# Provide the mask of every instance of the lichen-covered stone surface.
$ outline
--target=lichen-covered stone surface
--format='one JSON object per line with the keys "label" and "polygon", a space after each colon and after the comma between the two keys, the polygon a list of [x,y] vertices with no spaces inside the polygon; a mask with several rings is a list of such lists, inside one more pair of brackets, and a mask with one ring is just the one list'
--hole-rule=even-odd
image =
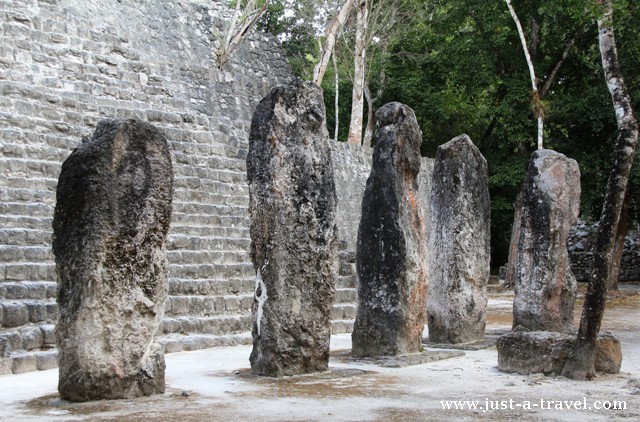
{"label": "lichen-covered stone surface", "polygon": [[580,172],[577,162],[551,150],[539,150],[534,153],[529,164],[528,173],[524,182],[521,195],[521,214],[519,243],[514,259],[515,277],[513,315],[513,328],[519,326],[532,331],[564,331],[571,330],[573,326],[573,312],[576,293],[576,281],[570,269],[567,247],[567,240],[570,228],[575,223],[579,213],[580,199]]}
{"label": "lichen-covered stone surface", "polygon": [[399,103],[389,103],[380,108],[375,115],[378,125],[372,168],[367,183],[362,203],[362,215],[359,226],[357,248],[358,297],[356,318],[352,338],[352,356],[357,357],[389,355],[417,352],[421,349],[421,336],[426,319],[425,312],[427,287],[424,221],[417,177],[420,170],[420,146],[422,138],[413,110]]}
{"label": "lichen-covered stone surface", "polygon": [[322,92],[318,87],[308,82],[298,81],[288,86],[275,88],[258,106],[252,120],[247,167],[250,194],[251,234],[251,256],[256,273],[252,334],[253,338],[253,352],[249,355],[253,374],[272,376],[291,375],[328,370],[331,307],[334,299],[337,268],[336,198],[331,150],[329,143]]}
{"label": "lichen-covered stone surface", "polygon": [[[536,331],[532,332],[513,332],[498,337],[496,345],[498,353],[498,369],[504,372],[514,372],[522,374],[542,373],[549,374],[553,373],[560,374],[569,354],[573,349],[576,339],[574,334],[543,331]],[[618,339],[610,333],[604,333],[599,335],[596,348],[596,357],[595,368],[597,372],[615,374],[619,373],[622,361],[621,345]]]}
{"label": "lichen-covered stone surface", "polygon": [[467,135],[461,135],[438,148],[435,160],[431,196],[432,227],[429,240],[430,272],[430,284],[427,302],[429,341],[436,343],[466,343],[483,340],[486,321],[487,289],[490,258],[490,201],[489,197],[487,164],[485,159]]}
{"label": "lichen-covered stone surface", "polygon": [[59,392],[64,399],[75,401],[128,398],[164,392],[164,357],[161,347],[152,340],[162,317],[168,288],[165,243],[171,217],[173,174],[169,149],[165,138],[154,126],[135,120],[107,120],[100,122],[92,138],[83,142],[63,163],[57,189],[57,199],[53,223],[53,247],[58,278],[57,300],[59,313],[56,335],[59,348]]}

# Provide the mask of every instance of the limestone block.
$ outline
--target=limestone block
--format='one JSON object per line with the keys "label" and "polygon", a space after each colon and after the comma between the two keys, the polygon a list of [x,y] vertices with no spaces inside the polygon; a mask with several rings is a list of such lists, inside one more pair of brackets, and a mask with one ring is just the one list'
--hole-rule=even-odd
{"label": "limestone block", "polygon": [[[504,372],[514,372],[522,374],[541,373],[549,374],[551,373],[560,374],[565,363],[575,344],[575,335],[564,333],[545,331],[538,331],[530,332],[516,331],[498,337],[496,345],[498,353],[498,369]],[[596,348],[596,355],[595,370],[599,372],[615,374],[619,372],[622,360],[620,343],[611,333],[604,333],[599,335]]]}
{"label": "limestone block", "polygon": [[352,339],[352,355],[356,357],[390,355],[418,352],[421,347],[421,337],[426,318],[425,313],[427,288],[424,220],[417,177],[421,167],[420,150],[422,136],[413,111],[401,103],[389,103],[380,108],[375,115],[378,125],[372,168],[367,182],[362,202],[362,214],[358,232],[356,264],[358,277],[357,290],[358,304]]}
{"label": "limestone block", "polygon": [[532,331],[566,331],[573,329],[573,311],[576,293],[576,281],[570,269],[567,247],[567,240],[570,229],[578,217],[580,201],[580,173],[577,162],[551,150],[539,150],[534,153],[529,164],[528,173],[524,182],[521,194],[521,216],[517,252],[512,256],[515,275],[513,315],[513,328],[519,326]]}
{"label": "limestone block", "polygon": [[58,390],[63,398],[74,401],[101,399],[130,398],[164,392],[164,358],[161,347],[152,339],[159,326],[168,289],[165,243],[171,215],[173,173],[169,148],[163,135],[150,124],[134,120],[105,120],[100,122],[92,138],[84,141],[63,164],[59,180],[53,226],[54,231],[53,244],[59,287],[57,298],[59,313],[56,335],[59,348],[60,373]]}
{"label": "limestone block", "polygon": [[321,90],[311,83],[298,81],[288,86],[276,88],[259,104],[252,120],[247,164],[250,198],[250,214],[251,258],[255,271],[255,294],[252,325],[253,349],[250,358],[253,374],[277,376],[323,371],[328,368],[331,306],[334,300],[337,272],[336,199],[332,158],[326,126],[324,104]]}
{"label": "limestone block", "polygon": [[490,207],[487,162],[468,136],[462,135],[439,147],[436,154],[431,193],[431,227],[429,244],[430,276],[427,306],[429,341],[436,343],[465,343],[483,340],[486,322],[487,290],[490,259]]}

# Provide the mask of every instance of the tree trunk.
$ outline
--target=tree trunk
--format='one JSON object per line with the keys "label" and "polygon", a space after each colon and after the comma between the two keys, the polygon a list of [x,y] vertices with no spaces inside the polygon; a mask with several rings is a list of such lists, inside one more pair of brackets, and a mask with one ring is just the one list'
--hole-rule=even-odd
{"label": "tree trunk", "polygon": [[504,288],[514,288],[516,276],[516,259],[519,246],[521,230],[522,206],[522,187],[514,205],[514,218],[510,240],[510,244],[507,267],[505,277]]}
{"label": "tree trunk", "polygon": [[524,52],[526,61],[529,69],[532,87],[532,100],[535,117],[537,118],[538,126],[538,132],[537,141],[538,149],[543,149],[544,117],[544,112],[542,107],[540,95],[538,91],[534,67],[521,24],[513,7],[510,0],[505,0],[511,15],[516,25]]}
{"label": "tree trunk", "polygon": [[339,131],[339,75],[336,55],[332,53],[334,71],[335,77],[335,99],[334,103],[335,111],[335,122],[334,141],[338,141]]}
{"label": "tree trunk", "polygon": [[627,213],[630,200],[630,189],[628,185],[622,208],[615,241],[609,277],[607,284],[607,289],[613,291],[618,291],[618,284],[620,276],[625,239],[628,229]]}
{"label": "tree trunk", "polygon": [[325,33],[325,39],[323,44],[321,44],[321,54],[319,62],[314,68],[313,77],[313,81],[316,85],[320,86],[328,66],[329,60],[333,54],[337,35],[341,32],[354,4],[354,0],[346,0],[339,12],[332,20]]}
{"label": "tree trunk", "polygon": [[364,93],[367,104],[368,111],[367,116],[367,124],[366,124],[363,142],[363,145],[370,146],[375,128],[375,111],[373,106],[373,102],[368,81],[366,81],[364,85]]}
{"label": "tree trunk", "polygon": [[627,93],[619,67],[613,29],[611,0],[600,0],[604,13],[598,21],[599,33],[599,44],[605,77],[611,95],[617,121],[618,131],[615,148],[615,161],[610,174],[599,224],[591,269],[589,276],[589,284],[584,304],[576,343],[562,371],[562,375],[573,379],[590,380],[596,376],[594,367],[596,342],[605,307],[607,287],[616,235],[627,187],[630,172],[637,147],[638,125],[633,115],[630,98]]}
{"label": "tree trunk", "polygon": [[364,89],[366,58],[366,38],[368,15],[368,0],[358,0],[357,9],[356,35],[355,44],[354,71],[352,98],[351,120],[349,128],[348,143],[361,145],[363,124],[364,102]]}
{"label": "tree trunk", "polygon": [[[266,13],[269,4],[271,0],[266,0],[260,9],[257,9],[256,0],[251,0],[245,6],[244,10],[241,9],[241,2],[237,1],[235,12],[228,30],[227,35],[222,46],[216,51],[215,51],[218,67],[221,70],[228,61],[235,50],[245,39],[261,17]],[[241,21],[239,25],[237,21]]]}

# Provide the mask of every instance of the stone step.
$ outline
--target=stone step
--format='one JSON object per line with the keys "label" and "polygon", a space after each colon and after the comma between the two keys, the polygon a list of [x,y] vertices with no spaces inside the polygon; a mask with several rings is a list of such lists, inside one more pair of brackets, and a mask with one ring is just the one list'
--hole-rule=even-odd
{"label": "stone step", "polygon": [[53,217],[55,203],[16,202],[11,202],[8,201],[4,202],[0,202],[0,215],[21,216],[40,217],[51,218]]}
{"label": "stone step", "polygon": [[167,257],[170,263],[174,262],[184,264],[197,264],[204,263],[216,265],[219,264],[239,264],[246,263],[249,259],[249,250],[231,251],[224,251],[218,250],[214,251],[200,250],[196,251],[188,250],[169,250],[167,253]]}
{"label": "stone step", "polygon": [[218,296],[170,296],[167,298],[165,312],[167,316],[176,317],[181,316],[206,317],[237,314],[243,312],[250,313],[253,300],[253,294],[246,294],[242,295]]}
{"label": "stone step", "polygon": [[[203,237],[196,235],[184,235],[173,232],[168,236],[167,245],[168,250],[200,250],[207,251],[227,249],[227,245],[230,239],[235,239],[241,241],[245,244],[249,244],[249,236],[248,229],[226,227],[218,227],[220,235],[216,237]],[[247,252],[250,249],[246,247]]]}
{"label": "stone step", "polygon": [[354,320],[331,320],[331,331],[332,335],[335,334],[340,334],[349,333],[353,332]]}
{"label": "stone step", "polygon": [[357,274],[356,265],[355,263],[341,261],[340,263],[339,270],[339,275],[344,276],[350,276],[355,275]]}
{"label": "stone step", "polygon": [[30,282],[24,281],[26,282],[6,282],[0,283],[0,299],[14,300],[19,299],[56,299],[57,283],[52,281]]}
{"label": "stone step", "polygon": [[0,357],[0,375],[13,374],[17,374],[39,370],[46,370],[58,367],[58,352],[55,348],[50,350],[43,350],[27,352],[25,351],[14,352],[9,356],[4,358]]}
{"label": "stone step", "polygon": [[173,265],[169,265],[169,277],[180,279],[200,279],[209,280],[215,278],[240,279],[240,278],[251,279],[255,279],[255,272],[252,264],[248,263],[228,264],[219,264],[217,265],[209,264]]}
{"label": "stone step", "polygon": [[27,229],[51,231],[53,216],[27,216],[5,215],[0,215],[0,227],[5,228]]}
{"label": "stone step", "polygon": [[7,328],[13,328],[22,326],[31,323],[55,323],[58,315],[55,299],[18,299],[14,300],[0,299],[0,327]]}
{"label": "stone step", "polygon": [[52,261],[50,262],[16,262],[0,264],[0,281],[50,281],[56,279],[55,263]]}
{"label": "stone step", "polygon": [[228,182],[233,181],[237,181],[239,186],[247,186],[247,176],[245,170],[241,171],[236,169],[196,167],[182,165],[175,168],[176,179],[189,178],[193,178],[201,180],[207,180]]}
{"label": "stone step", "polygon": [[[177,223],[172,226],[171,231],[170,240],[177,235],[200,238],[227,239],[232,239],[236,238],[249,239],[248,220],[246,226],[237,224],[231,225],[222,225],[215,224],[204,226],[199,226],[179,224]],[[236,217],[229,217],[239,223],[243,223],[245,219]]]}
{"label": "stone step", "polygon": [[30,246],[0,245],[0,264],[5,263],[39,262],[54,262],[54,257],[50,246]]}
{"label": "stone step", "polygon": [[46,246],[51,247],[52,230],[49,228],[48,230],[17,228],[2,228],[0,231],[0,244],[8,246],[30,247],[31,246]]}
{"label": "stone step", "polygon": [[[184,190],[178,189],[174,191],[173,201],[174,199],[174,209],[181,210],[180,204],[184,203],[209,204],[213,204],[212,206],[220,205],[237,206],[244,206],[248,207],[249,203],[249,197],[243,194],[220,194],[196,190]],[[17,194],[10,195],[11,192],[8,192],[6,196],[8,200],[15,200],[20,196]]]}
{"label": "stone step", "polygon": [[172,334],[164,335],[157,338],[158,342],[163,346],[165,353],[199,350],[207,348],[232,346],[239,345],[247,345],[252,343],[251,333],[247,331],[242,333],[228,335],[194,334],[190,335]]}
{"label": "stone step", "polygon": [[336,282],[336,287],[339,288],[355,288],[356,286],[356,276],[354,275],[350,275],[348,276],[338,276]]}
{"label": "stone step", "polygon": [[[242,185],[243,182],[246,183],[246,176],[240,173],[228,172],[220,172],[213,177],[207,178],[183,176],[174,178],[174,190],[187,190],[191,191],[198,190],[217,194],[246,195],[248,191],[248,185]],[[245,180],[240,180],[243,175]]]}
{"label": "stone step", "polygon": [[239,216],[248,216],[248,204],[235,205],[218,202],[219,203],[203,203],[195,201],[176,201],[173,206],[174,214],[172,220],[175,222],[183,222],[188,224],[192,221],[191,217],[199,215],[204,217],[217,216],[226,216],[230,215]]}
{"label": "stone step", "polygon": [[23,351],[47,350],[55,346],[56,342],[55,335],[55,324],[30,324],[18,328],[4,329],[0,330],[0,357],[8,357],[11,353]]}
{"label": "stone step", "polygon": [[161,325],[161,331],[162,335],[171,334],[203,334],[226,335],[241,333],[250,330],[251,322],[252,317],[250,311],[242,315],[230,315],[211,317],[195,317],[191,316],[169,317],[163,319]]}
{"label": "stone step", "polygon": [[331,316],[331,320],[354,320],[356,315],[356,303],[336,303],[332,308]]}
{"label": "stone step", "polygon": [[182,295],[189,295],[193,296],[198,295],[232,295],[253,294],[255,286],[255,280],[246,278],[234,279],[181,279],[173,278],[169,280],[169,295],[177,296]]}
{"label": "stone step", "polygon": [[172,225],[178,226],[183,225],[198,227],[212,227],[235,228],[244,228],[248,231],[249,223],[249,216],[246,210],[240,210],[236,213],[232,214],[221,215],[210,213],[207,214],[205,208],[209,208],[209,206],[192,205],[188,208],[192,210],[192,214],[180,213],[172,214]]}
{"label": "stone step", "polygon": [[355,303],[357,291],[353,288],[336,288],[335,304],[340,304],[344,303],[351,304]]}

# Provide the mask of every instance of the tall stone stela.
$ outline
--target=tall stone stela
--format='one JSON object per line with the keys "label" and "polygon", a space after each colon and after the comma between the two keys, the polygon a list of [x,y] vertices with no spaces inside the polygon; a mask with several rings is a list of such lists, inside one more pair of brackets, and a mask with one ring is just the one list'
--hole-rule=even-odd
{"label": "tall stone stela", "polygon": [[247,164],[250,198],[250,215],[251,257],[256,273],[256,278],[252,328],[253,348],[250,358],[252,372],[257,375],[280,376],[300,374],[328,370],[331,308],[334,300],[337,263],[336,198],[333,169],[322,91],[312,83],[297,81],[288,86],[276,88],[260,102],[254,114],[251,126]]}
{"label": "tall stone stela", "polygon": [[53,244],[58,280],[57,300],[59,312],[56,334],[59,350],[59,392],[62,398],[74,401],[131,398],[165,392],[163,349],[154,340],[163,312],[168,289],[165,244],[170,223],[173,188],[173,173],[170,153],[166,139],[155,127],[137,120],[105,120],[100,122],[92,137],[76,148],[63,164],[57,188],[57,200],[53,223]]}
{"label": "tall stone stela", "polygon": [[429,240],[430,260],[430,285],[427,303],[429,342],[455,344],[483,340],[486,321],[487,291],[490,261],[490,207],[487,162],[468,136],[462,135],[437,148],[432,182],[431,201],[432,227]]}
{"label": "tall stone stela", "polygon": [[375,112],[378,125],[372,168],[367,182],[362,204],[362,215],[359,227],[357,246],[357,311],[352,338],[352,356],[357,357],[404,354],[420,351],[422,332],[424,328],[427,285],[423,211],[421,207],[417,179],[421,164],[420,151],[422,136],[413,111],[401,103],[388,103]]}
{"label": "tall stone stela", "polygon": [[513,314],[513,328],[521,327],[531,331],[570,331],[573,327],[573,312],[577,286],[575,278],[570,268],[567,247],[567,240],[571,226],[575,223],[579,214],[580,198],[580,172],[577,162],[551,150],[539,150],[534,153],[530,161],[526,178],[523,184],[521,196],[521,209],[520,232],[517,249],[514,259],[515,276]]}

